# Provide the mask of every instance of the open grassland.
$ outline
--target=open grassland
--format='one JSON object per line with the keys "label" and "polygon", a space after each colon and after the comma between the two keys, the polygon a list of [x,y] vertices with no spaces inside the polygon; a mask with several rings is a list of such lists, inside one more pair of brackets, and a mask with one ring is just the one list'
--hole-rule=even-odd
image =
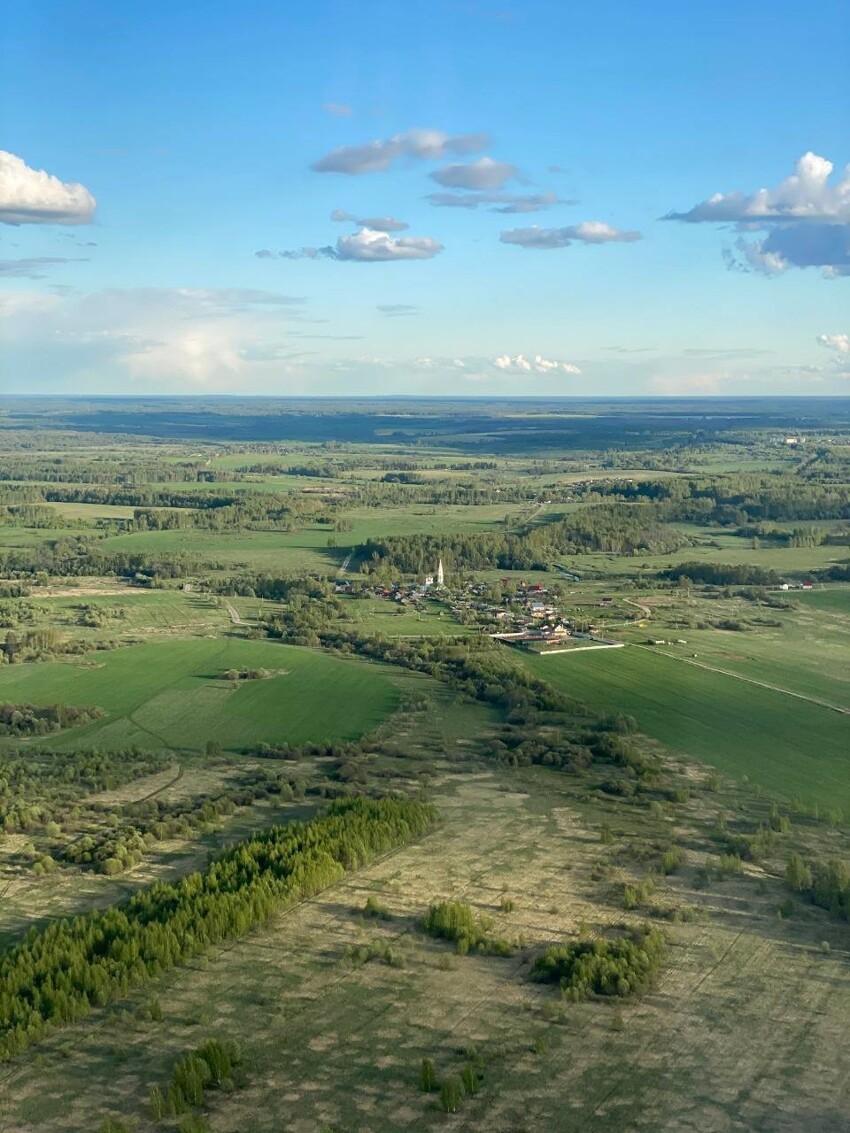
{"label": "open grassland", "polygon": [[132,506],[68,502],[48,502],[43,505],[50,508],[66,519],[71,520],[92,521],[100,519],[132,519],[135,510]]}
{"label": "open grassland", "polygon": [[768,792],[850,812],[850,716],[689,662],[686,658],[654,652],[652,647],[629,646],[624,649],[593,651],[547,657],[523,655],[529,667],[546,681],[598,711],[633,714],[640,728],[672,749],[737,776],[747,776]]}
{"label": "open grassland", "polygon": [[[781,1133],[837,1133],[850,1123],[846,1086],[850,1060],[843,1038],[850,1001],[846,945],[837,926],[815,910],[783,922],[774,915],[783,887],[759,872],[695,891],[691,869],[665,883],[661,902],[696,904],[703,916],[670,929],[670,951],[656,991],[637,1001],[560,1003],[554,989],[528,983],[531,956],[548,942],[576,939],[583,923],[598,931],[624,918],[604,894],[623,870],[616,864],[634,838],[663,834],[646,814],[622,808],[611,848],[600,844],[595,814],[574,808],[556,774],[469,778],[439,792],[442,829],[364,869],[270,924],[187,968],[170,972],[155,989],[164,1017],[156,1023],[136,1011],[145,995],[49,1037],[30,1061],[19,1060],[1,1071],[0,1124],[21,1133],[91,1133],[108,1115],[130,1121],[140,1133],[160,1128],[147,1116],[149,1086],[165,1084],[175,1060],[210,1037],[238,1040],[245,1054],[241,1089],[211,1092],[205,1112],[212,1133],[313,1133],[318,1130],[425,1132],[439,1126],[472,1130],[546,1129],[561,1133],[621,1133],[625,1130]],[[416,923],[432,901],[465,900],[505,938],[526,943],[511,957],[455,956],[451,946],[422,935]],[[440,1077],[459,1073],[470,1054],[481,1059],[482,1083],[453,1119],[441,1114],[437,1096],[419,1091],[421,1059],[431,1058]],[[370,895],[385,907],[390,919],[370,922],[358,915]],[[352,960],[356,948],[373,949],[374,960]],[[685,836],[693,833],[685,813],[676,825]]]}
{"label": "open grassland", "polygon": [[[271,642],[224,638],[175,639],[99,653],[97,661],[78,664],[48,662],[6,667],[0,670],[0,700],[41,704],[97,705],[108,714],[96,723],[49,737],[51,747],[95,746],[114,750],[133,744],[197,750],[213,739],[225,748],[238,749],[263,741],[300,743],[315,740],[355,738],[377,725],[397,705],[398,693],[384,669],[358,661],[342,661],[316,653]],[[273,675],[267,679],[237,682],[223,680],[223,673],[228,669],[267,668]]]}
{"label": "open grassland", "polygon": [[108,636],[133,630],[168,631],[182,631],[216,626],[223,629],[230,620],[226,610],[217,599],[172,589],[136,589],[119,584],[100,592],[100,588],[83,586],[55,596],[49,592],[44,597],[40,589],[34,589],[30,598],[40,613],[50,624],[58,626],[76,626],[85,607],[95,610],[104,616],[104,626],[91,635],[95,637],[104,634]]}

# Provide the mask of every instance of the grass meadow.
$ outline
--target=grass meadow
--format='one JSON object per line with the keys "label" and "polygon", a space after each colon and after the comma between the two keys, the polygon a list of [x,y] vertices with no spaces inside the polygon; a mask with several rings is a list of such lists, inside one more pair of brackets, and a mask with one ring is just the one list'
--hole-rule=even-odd
{"label": "grass meadow", "polygon": [[[49,662],[4,667],[0,672],[0,698],[5,701],[98,706],[107,716],[88,725],[40,740],[61,748],[87,746],[114,750],[131,744],[193,750],[202,749],[210,739],[233,751],[262,741],[299,743],[335,739],[353,739],[372,729],[396,707],[399,695],[388,671],[364,662],[339,660],[325,655],[272,642],[225,637],[168,640],[116,649],[79,663]],[[222,675],[229,668],[265,668],[274,674],[266,679],[230,683]]]}

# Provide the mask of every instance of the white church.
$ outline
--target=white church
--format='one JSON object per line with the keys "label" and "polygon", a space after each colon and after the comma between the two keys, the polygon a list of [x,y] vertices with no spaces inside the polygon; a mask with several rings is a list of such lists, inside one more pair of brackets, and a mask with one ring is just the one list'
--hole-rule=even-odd
{"label": "white church", "polygon": [[440,558],[437,565],[436,576],[431,574],[426,576],[424,582],[425,587],[444,587],[444,570],[442,558]]}

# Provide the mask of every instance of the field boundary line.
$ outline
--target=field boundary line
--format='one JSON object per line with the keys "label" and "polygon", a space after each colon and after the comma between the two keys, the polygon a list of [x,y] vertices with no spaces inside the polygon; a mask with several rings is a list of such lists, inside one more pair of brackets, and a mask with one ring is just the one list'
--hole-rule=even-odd
{"label": "field boundary line", "polygon": [[714,666],[689,658],[635,643],[637,647],[648,652],[659,653],[664,656],[705,670],[713,672],[782,694],[806,701],[820,707],[845,715],[850,715],[850,708],[843,707],[830,702],[763,681]]}
{"label": "field boundary line", "polygon": [[570,647],[540,651],[537,655],[542,657],[559,654],[559,655],[575,653],[592,650],[619,648],[625,648],[626,642],[612,642],[610,643]]}

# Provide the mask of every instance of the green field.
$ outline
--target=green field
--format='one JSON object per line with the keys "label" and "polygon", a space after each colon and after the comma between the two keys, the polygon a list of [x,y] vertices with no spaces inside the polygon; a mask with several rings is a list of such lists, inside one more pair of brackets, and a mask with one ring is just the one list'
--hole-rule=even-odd
{"label": "green field", "polygon": [[[387,671],[359,661],[344,661],[278,643],[227,638],[195,638],[126,647],[99,655],[97,661],[81,664],[50,662],[4,667],[0,672],[0,700],[19,702],[100,706],[108,716],[87,726],[48,737],[44,742],[57,747],[89,746],[115,750],[131,744],[197,750],[213,739],[232,751],[261,741],[302,743],[312,740],[356,738],[376,725],[396,708],[399,695]],[[235,683],[221,679],[224,671],[230,668],[266,668],[276,674],[267,679]]]}
{"label": "green field", "polygon": [[[804,607],[809,607],[825,612],[845,615],[850,619],[850,587],[836,587],[828,589],[818,589],[799,593],[795,592],[794,597]],[[847,628],[850,629],[850,621]]]}
{"label": "green field", "polygon": [[770,792],[850,812],[850,716],[723,674],[696,667],[681,660],[634,646],[622,650],[596,651],[546,657],[522,656],[531,669],[556,687],[597,710],[633,714],[642,730],[676,751],[739,777],[744,775]]}

